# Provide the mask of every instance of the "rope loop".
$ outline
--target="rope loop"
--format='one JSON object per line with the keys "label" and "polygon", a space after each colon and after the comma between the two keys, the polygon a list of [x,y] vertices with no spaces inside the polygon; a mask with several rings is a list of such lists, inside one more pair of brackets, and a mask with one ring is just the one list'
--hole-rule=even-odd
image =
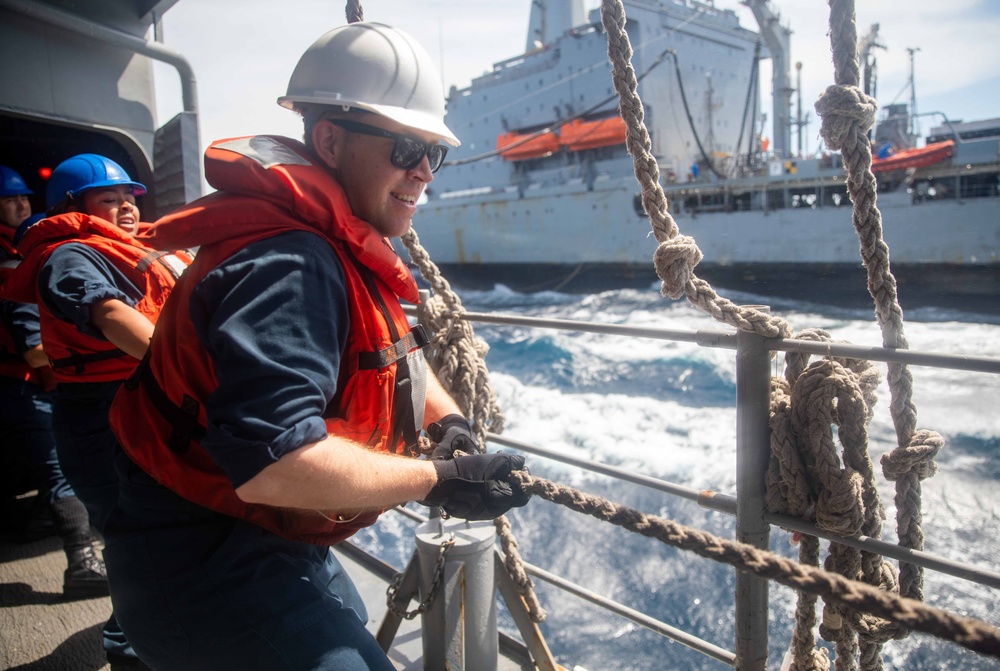
{"label": "rope loop", "polygon": [[692,278],[694,268],[702,260],[703,255],[696,242],[692,237],[680,234],[670,239],[660,242],[654,254],[654,264],[657,274],[662,280],[661,294],[675,300],[681,298],[685,293],[687,285]]}

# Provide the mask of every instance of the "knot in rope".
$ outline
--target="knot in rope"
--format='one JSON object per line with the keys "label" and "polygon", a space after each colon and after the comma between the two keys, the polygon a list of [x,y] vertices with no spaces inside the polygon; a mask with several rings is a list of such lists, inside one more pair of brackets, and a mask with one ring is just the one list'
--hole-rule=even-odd
{"label": "knot in rope", "polygon": [[847,140],[858,132],[865,133],[874,125],[877,107],[875,100],[854,86],[830,85],[815,103],[815,109],[822,118],[821,134],[830,150],[840,150],[844,148]]}
{"label": "knot in rope", "polygon": [[887,480],[896,481],[901,479],[912,473],[920,480],[931,477],[936,473],[937,469],[934,459],[945,443],[944,439],[938,432],[930,430],[918,430],[913,435],[908,445],[904,447],[899,447],[881,457],[883,473]]}
{"label": "knot in rope", "polygon": [[684,295],[686,286],[693,276],[693,269],[702,260],[703,256],[695,241],[692,237],[684,235],[677,235],[671,239],[660,242],[654,254],[654,264],[656,272],[662,281],[661,294],[673,299],[677,299]]}
{"label": "knot in rope", "polygon": [[860,474],[846,467],[843,473],[838,473],[834,476],[829,476],[818,498],[816,508],[816,525],[822,529],[843,536],[853,536],[861,532],[865,519],[865,513],[862,503],[863,478]]}

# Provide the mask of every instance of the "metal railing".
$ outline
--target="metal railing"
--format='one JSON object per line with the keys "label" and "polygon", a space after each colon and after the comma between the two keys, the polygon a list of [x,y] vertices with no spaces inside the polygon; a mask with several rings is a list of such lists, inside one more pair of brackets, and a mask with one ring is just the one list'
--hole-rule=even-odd
{"label": "metal railing", "polygon": [[[458,318],[479,323],[696,343],[701,346],[736,350],[737,462],[737,492],[735,496],[709,490],[699,490],[490,433],[488,441],[695,502],[707,509],[736,516],[736,539],[767,550],[771,526],[816,536],[990,587],[1000,587],[1000,572],[863,536],[844,537],[829,533],[802,519],[767,512],[764,505],[764,479],[770,453],[769,418],[770,352],[791,352],[899,363],[984,373],[1000,374],[1000,358],[963,356],[825,342],[767,338],[751,333],[705,330],[697,331],[628,326],[490,313],[466,312]],[[527,563],[528,574],[630,621],[734,667],[738,658],[743,671],[765,671],[767,662],[768,638],[768,580],[737,571],[735,602],[736,630],[734,651],[727,650]],[[426,519],[410,510],[396,509],[413,520]]]}

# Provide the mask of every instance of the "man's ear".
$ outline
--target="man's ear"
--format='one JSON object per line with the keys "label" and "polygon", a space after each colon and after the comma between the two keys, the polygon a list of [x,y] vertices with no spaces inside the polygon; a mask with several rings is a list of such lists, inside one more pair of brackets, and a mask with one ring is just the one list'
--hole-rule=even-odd
{"label": "man's ear", "polygon": [[343,129],[333,124],[321,120],[313,126],[311,139],[315,155],[329,168],[336,171],[339,167],[339,161],[344,150],[343,143]]}

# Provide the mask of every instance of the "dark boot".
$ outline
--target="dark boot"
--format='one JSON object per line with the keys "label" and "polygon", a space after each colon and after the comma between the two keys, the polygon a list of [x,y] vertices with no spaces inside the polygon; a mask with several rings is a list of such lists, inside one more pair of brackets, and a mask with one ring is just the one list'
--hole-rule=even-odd
{"label": "dark boot", "polygon": [[68,563],[64,576],[63,594],[66,599],[77,599],[107,596],[109,592],[105,563],[98,557],[94,548],[86,509],[77,497],[69,497],[55,501],[51,506],[53,518],[60,536],[63,541]]}
{"label": "dark boot", "polygon": [[109,590],[107,575],[104,562],[98,556],[93,546],[89,545],[82,548],[77,548],[67,553],[69,564],[64,576],[63,594],[66,599],[79,599],[108,596]]}

